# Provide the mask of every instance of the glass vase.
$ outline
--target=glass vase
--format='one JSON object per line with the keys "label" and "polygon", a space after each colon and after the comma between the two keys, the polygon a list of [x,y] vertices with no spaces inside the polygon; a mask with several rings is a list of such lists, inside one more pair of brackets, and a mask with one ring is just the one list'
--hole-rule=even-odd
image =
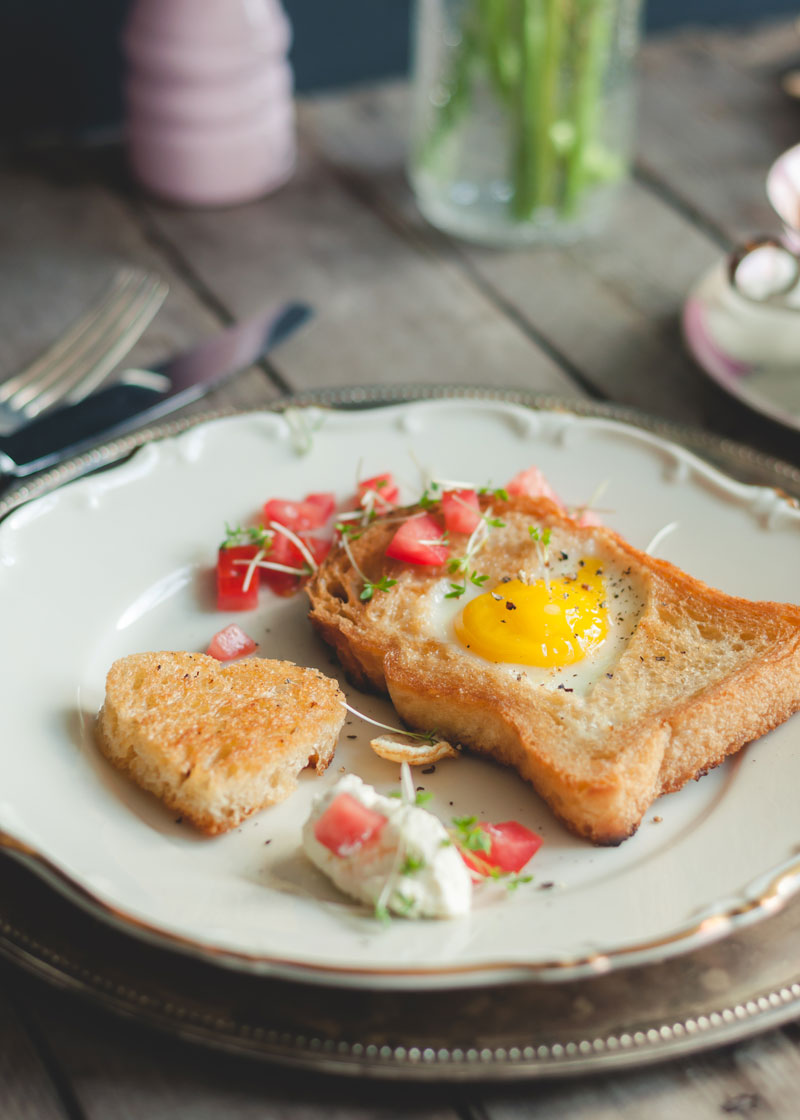
{"label": "glass vase", "polygon": [[634,89],[633,64],[640,34],[640,0],[416,0],[413,42],[412,134],[409,175],[420,210],[433,225],[453,235],[489,245],[511,246],[542,241],[569,241],[601,229],[629,171],[634,127]]}

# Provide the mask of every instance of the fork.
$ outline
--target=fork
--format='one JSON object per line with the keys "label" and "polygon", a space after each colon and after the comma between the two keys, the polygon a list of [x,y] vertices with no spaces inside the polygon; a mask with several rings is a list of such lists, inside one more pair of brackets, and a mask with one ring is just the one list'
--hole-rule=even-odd
{"label": "fork", "polygon": [[139,269],[123,268],[116,274],[108,291],[51,346],[24,369],[0,383],[0,434],[9,434],[59,402],[75,403],[97,387],[129,351],[150,323],[165,299],[168,289],[166,283],[154,274]]}

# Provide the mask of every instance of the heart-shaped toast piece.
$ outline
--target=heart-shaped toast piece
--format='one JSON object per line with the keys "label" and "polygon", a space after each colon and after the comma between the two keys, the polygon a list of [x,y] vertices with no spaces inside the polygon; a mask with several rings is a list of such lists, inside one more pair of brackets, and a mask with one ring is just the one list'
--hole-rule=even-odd
{"label": "heart-shaped toast piece", "polygon": [[105,701],[97,720],[97,740],[106,758],[208,835],[219,834],[237,826],[247,816],[287,797],[296,788],[299,772],[312,762],[320,774],[329,765],[346,714],[338,684],[315,669],[299,667],[287,661],[251,658],[225,666],[206,654],[165,651],[129,655],[115,662],[107,675]]}

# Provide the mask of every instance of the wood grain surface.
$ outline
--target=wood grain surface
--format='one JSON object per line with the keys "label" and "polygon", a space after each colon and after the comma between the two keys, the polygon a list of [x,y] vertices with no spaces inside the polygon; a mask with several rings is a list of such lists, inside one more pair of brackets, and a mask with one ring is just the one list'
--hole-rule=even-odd
{"label": "wood grain surface", "polygon": [[[318,310],[314,323],[263,364],[244,372],[205,404],[264,404],[285,391],[337,385],[485,384],[612,401],[723,433],[800,464],[800,442],[720,397],[685,353],[677,322],[688,286],[724,251],[745,236],[777,228],[764,197],[764,173],[779,151],[800,139],[800,106],[782,93],[779,79],[800,53],[800,38],[784,23],[732,32],[683,32],[647,42],[641,57],[641,105],[636,172],[612,225],[600,239],[570,247],[499,253],[457,244],[424,225],[415,208],[404,177],[406,88],[398,83],[308,99],[300,105],[301,160],[287,188],[252,205],[222,211],[186,211],[142,197],[128,179],[118,147],[8,152],[0,164],[0,244],[3,248],[0,311],[0,377],[23,365],[84,308],[120,263],[154,268],[170,281],[169,300],[131,358],[145,363],[284,296],[308,299]],[[0,964],[0,1117],[4,1120],[212,1120],[413,1117],[446,1120],[703,1118],[799,1116],[800,1029],[794,1024],[725,1049],[634,1071],[530,1084],[422,1087],[292,1073],[163,1037],[53,988],[7,964]]]}

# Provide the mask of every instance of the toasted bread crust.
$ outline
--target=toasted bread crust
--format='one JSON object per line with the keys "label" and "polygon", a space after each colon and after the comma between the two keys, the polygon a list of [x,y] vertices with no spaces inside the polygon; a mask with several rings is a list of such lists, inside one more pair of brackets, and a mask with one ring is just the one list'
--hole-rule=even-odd
{"label": "toasted bread crust", "polygon": [[[426,604],[447,571],[399,564],[384,557],[397,523],[376,522],[349,545],[358,568],[374,583],[384,576],[398,580],[390,592],[361,601],[362,580],[342,545],[335,549],[308,586],[311,622],[335,650],[350,679],[360,688],[388,693],[404,722],[422,731],[435,727],[442,736],[514,768],[529,781],[570,829],[600,845],[618,844],[635,831],[652,800],[717,766],[725,757],[783,722],[800,707],[800,609],[791,605],[749,601],[725,595],[663,561],[641,552],[608,529],[580,527],[547,499],[482,500],[506,526],[493,531],[476,564],[496,580],[519,569],[521,557],[534,550],[527,528],[532,524],[549,527],[620,568],[641,586],[643,605],[635,630],[610,674],[604,674],[584,696],[535,687],[510,675],[507,669],[467,654],[456,642],[430,636],[424,623]],[[455,537],[452,551],[458,556],[462,542]]]}
{"label": "toasted bread crust", "polygon": [[105,701],[96,724],[96,740],[108,759],[202,831],[213,836],[235,827],[251,814],[288,796],[296,788],[299,771],[313,763],[320,774],[330,763],[345,714],[342,695],[336,683],[315,669],[301,668],[289,662],[250,658],[226,666],[203,654],[163,651],[126,656],[113,664],[107,676]]}

